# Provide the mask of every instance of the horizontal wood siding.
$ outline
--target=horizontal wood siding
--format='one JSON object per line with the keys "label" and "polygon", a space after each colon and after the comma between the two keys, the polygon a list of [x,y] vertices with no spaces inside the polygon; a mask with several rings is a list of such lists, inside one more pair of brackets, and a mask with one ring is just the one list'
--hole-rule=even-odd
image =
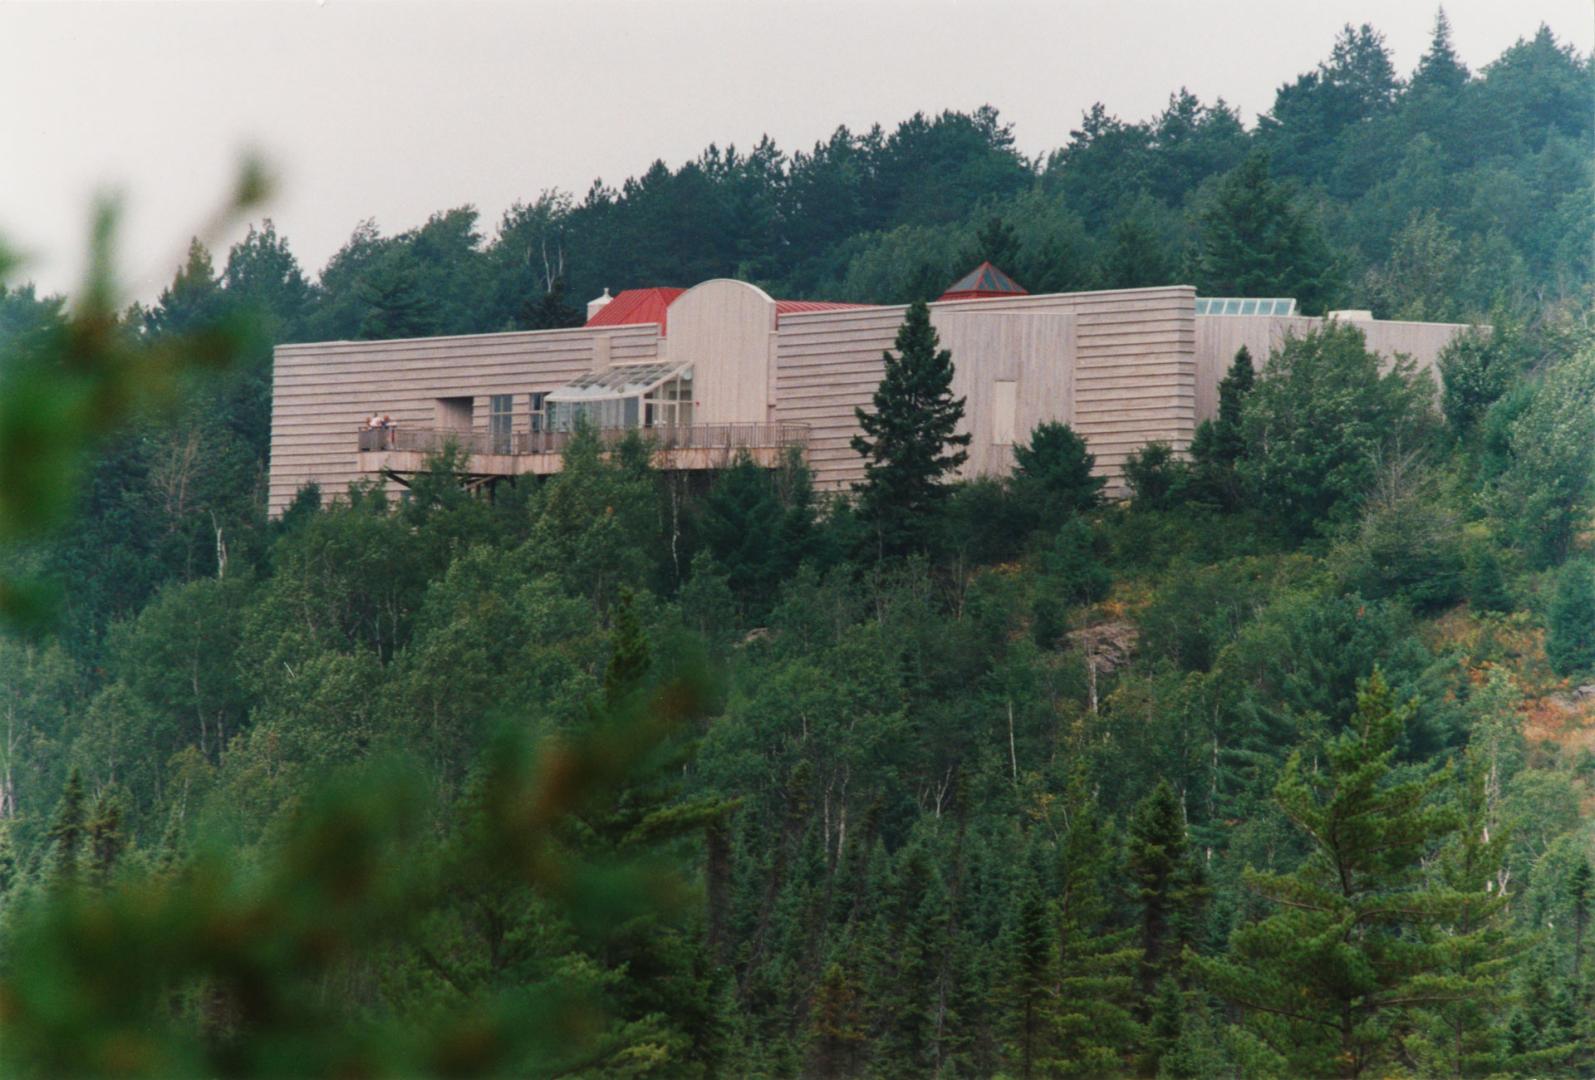
{"label": "horizontal wood siding", "polygon": [[327,498],[339,496],[360,474],[356,472],[357,428],[373,413],[388,414],[399,426],[435,427],[437,398],[471,397],[473,430],[488,429],[489,397],[497,393],[514,395],[514,431],[529,430],[530,393],[551,391],[591,369],[602,351],[595,344],[607,339],[610,363],[644,361],[657,357],[660,343],[656,325],[649,324],[596,331],[579,329],[366,342],[333,342],[280,346],[275,350],[269,512],[279,515],[302,486],[316,481]]}
{"label": "horizontal wood siding", "polygon": [[[946,340],[958,339],[965,355],[958,382],[963,392],[978,400],[971,422],[984,428],[990,382],[1008,376],[996,370],[997,355],[981,355],[979,341],[1001,350],[1007,337],[1049,342],[1026,347],[1028,355],[1071,369],[1045,375],[1037,369],[1029,398],[1021,387],[1018,437],[1024,439],[1039,419],[1067,419],[1098,455],[1098,471],[1110,480],[1110,490],[1121,491],[1122,462],[1127,453],[1148,441],[1163,439],[1184,450],[1195,431],[1196,397],[1194,288],[1179,287],[946,302],[931,305],[933,320]],[[904,306],[786,315],[778,328],[776,419],[813,424],[809,456],[819,490],[843,490],[863,477],[862,462],[848,442],[859,429],[853,409],[869,407],[882,371],[881,353],[892,346]],[[967,332],[953,325],[963,315],[1072,316],[1072,325],[1003,330],[998,322],[971,324]],[[1006,452],[982,452],[978,466],[985,473],[1004,472],[1011,458]]]}

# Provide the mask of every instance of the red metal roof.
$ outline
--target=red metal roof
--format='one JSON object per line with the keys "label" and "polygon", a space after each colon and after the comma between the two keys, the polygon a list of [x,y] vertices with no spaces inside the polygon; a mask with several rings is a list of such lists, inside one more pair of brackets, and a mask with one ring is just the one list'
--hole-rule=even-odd
{"label": "red metal roof", "polygon": [[1028,291],[987,260],[950,286],[938,299],[942,301],[1028,295]]}
{"label": "red metal roof", "polygon": [[666,333],[667,317],[667,308],[686,290],[672,287],[652,287],[648,288],[623,290],[586,322],[586,326],[611,326],[654,323],[659,325],[661,334]]}
{"label": "red metal roof", "polygon": [[[657,323],[662,336],[667,333],[667,309],[686,290],[670,287],[647,288],[623,290],[586,322],[586,326],[593,327]],[[783,315],[873,306],[864,304],[797,300],[776,300],[777,320]]]}
{"label": "red metal roof", "polygon": [[855,308],[865,308],[873,305],[855,303],[791,300],[776,300],[776,308],[778,318],[785,315]]}

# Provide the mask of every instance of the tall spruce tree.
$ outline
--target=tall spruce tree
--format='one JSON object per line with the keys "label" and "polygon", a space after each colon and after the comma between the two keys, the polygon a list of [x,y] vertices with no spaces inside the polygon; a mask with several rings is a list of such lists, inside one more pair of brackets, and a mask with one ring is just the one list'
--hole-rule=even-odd
{"label": "tall spruce tree", "polygon": [[965,462],[971,435],[956,433],[964,412],[964,399],[951,396],[953,366],[950,352],[941,348],[925,302],[910,305],[892,350],[883,353],[884,375],[873,396],[873,411],[854,410],[864,434],[852,437],[851,447],[865,459],[865,480],[857,488],[860,513],[872,527],[878,555],[894,555],[924,549],[948,490],[943,478]]}
{"label": "tall spruce tree", "polygon": [[1461,897],[1450,924],[1436,940],[1449,951],[1432,984],[1448,989],[1450,998],[1419,1014],[1417,1032],[1406,1040],[1406,1052],[1421,1063],[1422,1073],[1457,1077],[1495,1075],[1506,1067],[1502,1022],[1512,995],[1511,978],[1513,962],[1528,946],[1527,938],[1513,932],[1506,918],[1508,897],[1501,885],[1509,835],[1507,829],[1492,828],[1489,783],[1491,764],[1485,755],[1471,751],[1457,785],[1456,800],[1461,826],[1433,862],[1437,882]]}
{"label": "tall spruce tree", "polygon": [[52,849],[50,879],[54,884],[72,885],[77,879],[80,867],[85,829],[85,796],[79,770],[75,768],[68,775],[49,833]]}
{"label": "tall spruce tree", "polygon": [[1450,935],[1477,898],[1425,877],[1423,864],[1458,827],[1458,814],[1434,797],[1449,778],[1445,770],[1414,778],[1394,764],[1396,749],[1415,706],[1398,704],[1378,670],[1360,687],[1356,712],[1346,730],[1309,754],[1299,751],[1290,758],[1275,792],[1277,803],[1310,844],[1307,860],[1291,874],[1247,872],[1247,888],[1279,907],[1274,914],[1234,931],[1226,958],[1186,957],[1210,989],[1247,1013],[1247,1023],[1301,1076],[1359,1077],[1398,1063],[1401,1036],[1416,1008],[1436,1007],[1466,998],[1474,988],[1452,976],[1458,945]]}
{"label": "tall spruce tree", "polygon": [[1575,561],[1566,565],[1559,575],[1549,614],[1549,624],[1545,647],[1548,660],[1556,673],[1564,676],[1579,675],[1595,672],[1595,571],[1587,562]]}
{"label": "tall spruce tree", "polygon": [[1013,493],[1026,526],[1050,531],[1058,528],[1071,517],[1099,506],[1106,479],[1093,474],[1095,458],[1088,450],[1084,440],[1066,424],[1050,422],[1038,425],[1032,432],[1028,444],[1015,444],[1013,451],[1015,462],[1011,483]]}
{"label": "tall spruce tree", "polygon": [[1244,428],[1242,423],[1244,406],[1257,381],[1252,356],[1243,344],[1236,354],[1228,371],[1219,383],[1217,416],[1198,425],[1191,447],[1193,495],[1210,499],[1225,507],[1233,508],[1240,503],[1242,490],[1236,471],[1236,465],[1244,455],[1246,447]]}
{"label": "tall spruce tree", "polygon": [[1177,969],[1182,946],[1192,938],[1194,916],[1204,890],[1190,859],[1183,810],[1172,786],[1162,780],[1136,808],[1130,820],[1127,853],[1128,870],[1142,911],[1140,931],[1141,956],[1138,979],[1143,1018],[1149,1018],[1158,984]]}
{"label": "tall spruce tree", "polygon": [[1033,881],[1024,891],[1009,941],[1009,968],[1001,986],[1006,999],[1008,1052],[1018,1077],[1027,1080],[1037,1075],[1052,1039],[1051,1021],[1055,958],[1048,907],[1039,889]]}
{"label": "tall spruce tree", "polygon": [[1205,296],[1292,296],[1309,312],[1320,312],[1337,289],[1333,259],[1315,218],[1308,209],[1300,205],[1290,187],[1272,179],[1266,154],[1254,153],[1219,182],[1212,204],[1200,216],[1201,233],[1197,268],[1199,288]]}

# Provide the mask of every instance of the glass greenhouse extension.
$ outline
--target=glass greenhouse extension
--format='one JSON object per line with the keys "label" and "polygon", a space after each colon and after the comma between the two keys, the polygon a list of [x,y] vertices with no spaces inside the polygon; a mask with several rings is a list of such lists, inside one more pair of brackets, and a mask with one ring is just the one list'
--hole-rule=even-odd
{"label": "glass greenhouse extension", "polygon": [[549,394],[546,400],[549,429],[562,432],[573,430],[580,416],[596,429],[645,428],[691,425],[693,419],[692,374],[691,365],[656,363],[617,365],[605,371],[584,376]]}

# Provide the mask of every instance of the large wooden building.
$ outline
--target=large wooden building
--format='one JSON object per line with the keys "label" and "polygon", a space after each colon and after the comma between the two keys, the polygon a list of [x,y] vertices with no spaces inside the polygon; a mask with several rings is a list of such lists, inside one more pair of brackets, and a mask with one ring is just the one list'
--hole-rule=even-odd
{"label": "large wooden building", "polygon": [[[770,466],[795,447],[808,460],[818,490],[843,491],[862,477],[862,462],[850,446],[858,407],[868,408],[905,309],[899,306],[779,301],[745,282],[718,278],[687,289],[640,289],[594,301],[581,328],[417,339],[284,345],[276,348],[269,509],[276,515],[310,482],[333,496],[357,479],[404,483],[447,440],[469,454],[468,477],[478,481],[558,471],[562,446],[580,415],[609,439],[639,428],[654,438],[661,468],[717,469],[743,450]],[[1218,382],[1242,343],[1260,365],[1273,347],[1323,320],[1295,315],[1293,300],[1198,298],[1189,286],[1031,296],[990,265],[979,267],[931,305],[932,321],[955,364],[954,393],[967,399],[964,424],[972,437],[965,475],[1001,474],[1012,466],[1012,447],[1043,421],[1065,421],[1085,438],[1112,490],[1117,491],[1125,457],[1151,441],[1187,447],[1197,424],[1215,412]],[[1381,355],[1406,354],[1428,367],[1462,325],[1372,320],[1365,312],[1346,312]],[[391,427],[369,427],[372,416],[387,416]]]}

